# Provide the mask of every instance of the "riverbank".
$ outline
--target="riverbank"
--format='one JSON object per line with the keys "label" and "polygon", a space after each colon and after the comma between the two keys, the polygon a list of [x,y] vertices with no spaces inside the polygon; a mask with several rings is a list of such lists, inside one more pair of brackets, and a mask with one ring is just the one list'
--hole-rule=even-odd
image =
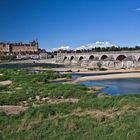
{"label": "riverbank", "polygon": [[33,69],[38,70],[49,70],[47,69],[54,71],[62,72],[67,73],[84,74],[97,74],[100,73],[98,74],[106,73],[104,74],[111,73],[125,73],[132,72],[130,73],[136,72],[140,72],[140,69],[109,69],[104,71],[96,70],[92,71],[94,70],[90,70],[87,68],[82,67],[78,66],[65,66],[63,67],[48,68],[46,67],[47,68],[43,67],[45,68],[41,67],[37,67]]}
{"label": "riverbank", "polygon": [[[23,65],[24,68],[25,65],[32,67],[37,67],[33,69],[40,70],[47,70],[47,69],[55,71],[69,73],[73,73],[73,72],[77,74],[88,74],[105,73],[116,73],[120,72],[124,73],[127,72],[125,73],[132,72],[140,72],[140,69],[133,69],[135,68],[129,69],[109,69],[104,71],[96,70],[90,70],[89,67],[74,66],[70,65],[65,65],[61,63],[55,63],[55,59],[51,59],[37,60],[33,60],[29,59],[31,60],[19,60],[7,62],[2,62],[0,63],[0,67],[1,69],[3,65]],[[44,66],[47,66],[48,65],[55,65],[59,67],[50,68],[52,67],[45,68]],[[58,66],[60,65],[61,67]]]}
{"label": "riverbank", "polygon": [[130,73],[132,74],[128,73],[124,73],[120,74],[112,74],[97,76],[90,76],[80,77],[75,80],[74,83],[76,83],[84,81],[91,81],[94,80],[92,81],[97,80],[105,80],[114,79],[118,79],[133,78],[140,78],[140,73]]}
{"label": "riverbank", "polygon": [[112,70],[100,71],[91,71],[89,70],[85,71],[75,72],[75,74],[99,74],[106,73],[104,74],[111,73],[115,73],[113,74],[118,73],[131,73],[140,72],[140,69],[118,69],[114,70],[116,69]]}
{"label": "riverbank", "polygon": [[43,64],[51,63],[55,64],[55,61],[52,59],[41,59],[37,60],[30,59],[26,60],[21,60],[7,61],[1,61],[0,64],[20,64],[18,63],[23,64],[27,64],[40,63],[45,63]]}

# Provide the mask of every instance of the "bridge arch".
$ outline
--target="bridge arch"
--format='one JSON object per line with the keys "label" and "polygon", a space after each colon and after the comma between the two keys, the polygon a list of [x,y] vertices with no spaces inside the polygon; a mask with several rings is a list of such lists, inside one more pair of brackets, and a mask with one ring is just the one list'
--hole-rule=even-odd
{"label": "bridge arch", "polygon": [[101,60],[104,60],[109,57],[106,55],[102,55],[101,58]]}
{"label": "bridge arch", "polygon": [[90,62],[91,61],[95,58],[92,54],[90,57],[89,57]]}
{"label": "bridge arch", "polygon": [[83,56],[80,56],[79,61],[81,61],[85,58]]}
{"label": "bridge arch", "polygon": [[67,58],[66,55],[63,59],[64,62]]}
{"label": "bridge arch", "polygon": [[127,57],[124,55],[121,55],[117,56],[116,60],[117,60],[121,61],[125,59]]}
{"label": "bridge arch", "polygon": [[71,61],[76,57],[72,56],[70,57],[70,61]]}

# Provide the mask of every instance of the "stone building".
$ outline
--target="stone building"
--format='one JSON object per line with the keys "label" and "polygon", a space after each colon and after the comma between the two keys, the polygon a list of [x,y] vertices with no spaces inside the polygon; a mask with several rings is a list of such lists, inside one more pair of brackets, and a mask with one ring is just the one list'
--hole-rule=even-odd
{"label": "stone building", "polygon": [[0,53],[8,53],[9,51],[9,45],[5,43],[0,43]]}
{"label": "stone building", "polygon": [[21,43],[23,42],[15,43],[0,43],[0,53],[3,54],[7,53],[12,54],[10,53],[17,54],[22,54],[23,53],[30,54],[38,52],[39,46],[37,41],[31,41],[33,42],[29,42],[28,44]]}

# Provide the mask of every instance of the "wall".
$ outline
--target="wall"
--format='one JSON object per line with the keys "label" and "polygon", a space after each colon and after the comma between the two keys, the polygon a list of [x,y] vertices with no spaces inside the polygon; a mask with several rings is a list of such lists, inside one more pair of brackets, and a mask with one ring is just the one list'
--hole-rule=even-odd
{"label": "wall", "polygon": [[38,50],[37,46],[33,46],[29,45],[31,46],[18,45],[12,45],[12,52],[14,53],[27,52],[37,52]]}
{"label": "wall", "polygon": [[5,53],[9,52],[9,45],[4,44],[0,44],[0,53]]}

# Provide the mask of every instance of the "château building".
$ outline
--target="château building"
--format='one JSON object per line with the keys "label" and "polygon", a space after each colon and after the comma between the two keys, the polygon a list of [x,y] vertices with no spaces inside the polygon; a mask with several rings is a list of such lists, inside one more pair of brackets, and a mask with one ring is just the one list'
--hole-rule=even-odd
{"label": "ch\u00e2teau building", "polygon": [[39,48],[39,46],[38,42],[34,40],[34,41],[28,43],[28,44],[20,42],[18,43],[8,43],[0,42],[0,54],[12,53],[15,54],[20,54],[24,53],[29,54],[38,52]]}

